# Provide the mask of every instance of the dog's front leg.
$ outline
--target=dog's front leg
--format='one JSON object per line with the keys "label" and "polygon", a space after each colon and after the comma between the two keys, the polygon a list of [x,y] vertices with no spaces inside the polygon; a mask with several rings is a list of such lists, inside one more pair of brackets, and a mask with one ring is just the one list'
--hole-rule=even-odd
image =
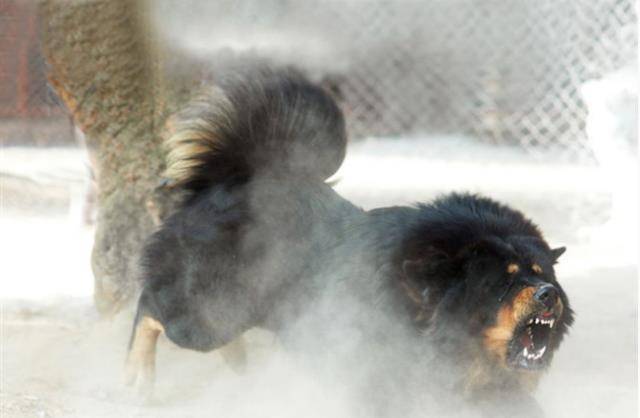
{"label": "dog's front leg", "polygon": [[510,418],[514,417],[529,418],[544,418],[545,414],[536,400],[530,395],[522,391],[515,391],[510,393],[494,394],[494,396],[488,396],[477,400],[476,404],[481,413],[482,417],[491,418]]}

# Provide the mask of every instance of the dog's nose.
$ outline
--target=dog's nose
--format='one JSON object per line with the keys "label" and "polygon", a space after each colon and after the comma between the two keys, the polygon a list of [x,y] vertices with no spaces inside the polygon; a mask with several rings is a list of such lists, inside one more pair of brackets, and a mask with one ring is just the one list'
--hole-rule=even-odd
{"label": "dog's nose", "polygon": [[550,284],[544,284],[537,288],[536,292],[534,294],[534,299],[542,304],[549,310],[553,309],[557,301],[558,295],[557,288]]}

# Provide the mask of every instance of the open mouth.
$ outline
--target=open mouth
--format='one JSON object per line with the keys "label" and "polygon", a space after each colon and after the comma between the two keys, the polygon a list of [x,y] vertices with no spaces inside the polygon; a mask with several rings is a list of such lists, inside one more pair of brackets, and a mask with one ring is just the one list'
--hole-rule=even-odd
{"label": "open mouth", "polygon": [[511,367],[530,370],[537,370],[546,367],[550,355],[551,349],[549,348],[554,330],[557,325],[557,319],[554,314],[547,312],[542,313],[537,313],[528,317],[518,325],[514,333],[514,336],[510,344],[508,358],[508,362]]}

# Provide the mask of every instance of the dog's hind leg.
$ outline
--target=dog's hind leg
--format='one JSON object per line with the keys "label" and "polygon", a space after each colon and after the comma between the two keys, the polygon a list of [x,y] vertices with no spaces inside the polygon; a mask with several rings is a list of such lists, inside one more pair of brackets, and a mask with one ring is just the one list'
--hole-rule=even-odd
{"label": "dog's hind leg", "polygon": [[219,349],[219,351],[226,363],[233,371],[239,374],[244,372],[246,368],[247,360],[246,342],[244,336],[240,335],[229,343]]}
{"label": "dog's hind leg", "polygon": [[134,323],[125,369],[125,384],[130,386],[134,385],[140,396],[147,397],[152,394],[155,375],[156,346],[159,335],[164,331],[162,324],[158,321],[149,316],[142,315],[138,314]]}

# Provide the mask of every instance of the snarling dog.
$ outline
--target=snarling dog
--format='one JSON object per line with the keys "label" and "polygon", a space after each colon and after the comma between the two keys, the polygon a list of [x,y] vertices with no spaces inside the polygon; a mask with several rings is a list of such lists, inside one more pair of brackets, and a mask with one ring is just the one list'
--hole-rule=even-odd
{"label": "snarling dog", "polygon": [[[364,211],[338,195],[325,181],[339,168],[345,155],[346,137],[342,113],[329,95],[293,69],[259,68],[229,75],[175,117],[170,138],[167,175],[173,190],[184,195],[180,206],[147,241],[142,258],[143,285],[133,329],[127,364],[128,381],[148,388],[154,380],[156,339],[162,332],[178,346],[199,351],[211,351],[230,343],[254,326],[273,330],[288,345],[306,350],[316,363],[341,361],[355,369],[365,357],[372,359],[367,372],[356,373],[368,386],[406,380],[406,365],[425,367],[419,375],[434,380],[430,366],[448,364],[453,389],[471,400],[503,402],[526,397],[543,369],[547,367],[574,317],[567,298],[555,276],[553,265],[565,249],[551,249],[536,226],[520,212],[486,198],[468,194],[452,194],[415,207],[393,207]],[[398,415],[397,408],[387,414]]]}

